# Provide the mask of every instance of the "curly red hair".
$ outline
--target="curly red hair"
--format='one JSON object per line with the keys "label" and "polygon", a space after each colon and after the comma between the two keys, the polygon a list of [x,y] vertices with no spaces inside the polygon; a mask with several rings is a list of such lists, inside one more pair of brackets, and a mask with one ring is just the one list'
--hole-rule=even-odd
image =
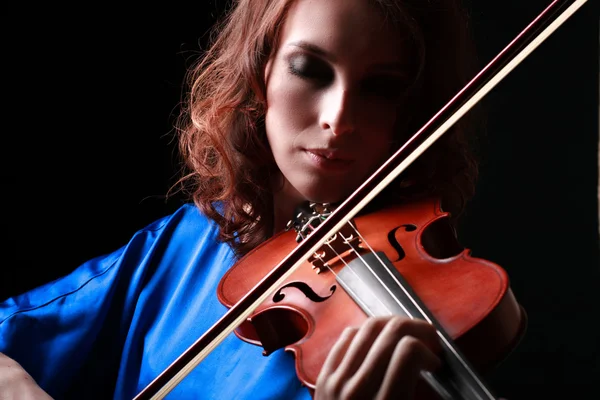
{"label": "curly red hair", "polygon": [[[264,67],[278,44],[279,33],[293,0],[239,0],[226,13],[223,19],[215,25],[209,49],[188,71],[186,83],[190,89],[177,123],[180,153],[184,163],[185,172],[179,182],[202,212],[217,223],[220,229],[220,239],[231,244],[239,257],[272,235],[273,225],[272,205],[273,197],[272,178],[279,173],[266,139],[264,120],[266,109]],[[473,74],[474,54],[468,33],[465,13],[454,0],[367,0],[380,7],[387,20],[408,30],[415,45],[415,81],[407,103],[412,116],[410,125],[397,130],[396,141],[398,146],[417,130],[463,87]],[[404,174],[378,197],[387,202],[433,194],[441,197],[445,208],[457,215],[472,195],[477,174],[477,164],[469,147],[468,122],[464,117],[406,170]]]}

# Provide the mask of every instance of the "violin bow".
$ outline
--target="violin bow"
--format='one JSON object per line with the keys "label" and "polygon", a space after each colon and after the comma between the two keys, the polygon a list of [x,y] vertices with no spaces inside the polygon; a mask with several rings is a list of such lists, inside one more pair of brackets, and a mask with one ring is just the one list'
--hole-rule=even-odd
{"label": "violin bow", "polygon": [[338,231],[356,215],[364,207],[478,102],[551,34],[582,6],[588,0],[555,0],[545,9],[462,89],[376,171],[349,197],[344,201],[306,238],[248,293],[239,302],[234,305],[206,332],[189,347],[159,375],[144,388],[133,400],[162,399],[219,344],[240,325],[312,254],[320,248],[328,238]]}

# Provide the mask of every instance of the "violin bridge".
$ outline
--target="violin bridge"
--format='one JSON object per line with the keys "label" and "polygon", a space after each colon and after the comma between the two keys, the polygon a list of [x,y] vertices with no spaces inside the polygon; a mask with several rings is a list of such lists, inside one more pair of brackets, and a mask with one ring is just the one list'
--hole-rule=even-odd
{"label": "violin bridge", "polygon": [[[331,262],[340,258],[349,251],[353,251],[360,246],[361,242],[360,238],[356,233],[354,226],[353,220],[352,220],[330,238],[315,252],[308,259],[317,274],[330,269]],[[297,232],[296,241],[299,243],[313,232],[333,211],[328,203],[310,203],[306,208],[306,203],[297,209],[295,218],[289,221],[286,227],[286,231],[292,228]]]}

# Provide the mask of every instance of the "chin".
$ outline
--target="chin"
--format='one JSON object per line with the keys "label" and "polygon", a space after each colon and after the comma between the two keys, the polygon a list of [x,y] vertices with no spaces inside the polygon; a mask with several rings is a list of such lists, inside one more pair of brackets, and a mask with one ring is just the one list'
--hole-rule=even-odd
{"label": "chin", "polygon": [[304,198],[310,202],[319,203],[332,203],[332,204],[341,202],[346,199],[350,195],[345,192],[341,190],[335,190],[326,192],[320,191],[308,191],[304,194]]}
{"label": "chin", "polygon": [[284,187],[284,192],[287,193],[287,198],[292,201],[297,202],[306,201],[316,203],[329,203],[333,204],[342,202],[353,193],[353,186],[348,184],[349,183],[344,176],[333,179],[307,178],[304,175],[301,180],[295,181],[286,180]]}

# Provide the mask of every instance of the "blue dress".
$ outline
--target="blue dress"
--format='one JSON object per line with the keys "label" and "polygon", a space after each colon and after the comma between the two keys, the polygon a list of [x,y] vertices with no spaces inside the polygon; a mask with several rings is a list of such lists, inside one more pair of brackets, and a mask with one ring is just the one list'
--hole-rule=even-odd
{"label": "blue dress", "polygon": [[[227,310],[216,298],[216,288],[220,279],[235,260],[229,246],[217,240],[217,227],[190,204],[186,204],[172,214],[157,221],[137,232],[125,246],[110,254],[89,260],[67,276],[0,303],[0,351],[19,362],[45,391],[56,399],[131,399],[138,393],[209,328]],[[262,348],[244,342],[231,334],[167,395],[166,399],[310,399],[309,391],[296,379],[293,356],[280,349],[267,357],[262,355]]]}

